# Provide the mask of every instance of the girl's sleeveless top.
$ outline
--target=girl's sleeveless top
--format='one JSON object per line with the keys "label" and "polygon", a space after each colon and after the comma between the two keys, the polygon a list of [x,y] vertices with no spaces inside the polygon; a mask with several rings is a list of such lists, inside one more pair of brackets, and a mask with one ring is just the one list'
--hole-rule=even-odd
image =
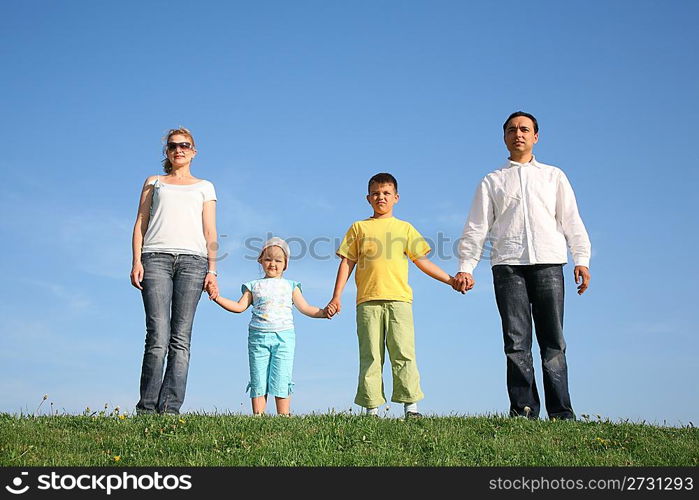
{"label": "girl's sleeveless top", "polygon": [[301,283],[281,278],[264,278],[243,283],[241,289],[243,293],[247,290],[251,292],[253,297],[252,314],[249,329],[264,332],[276,332],[294,329],[292,310],[293,306],[292,295],[294,288],[301,287]]}

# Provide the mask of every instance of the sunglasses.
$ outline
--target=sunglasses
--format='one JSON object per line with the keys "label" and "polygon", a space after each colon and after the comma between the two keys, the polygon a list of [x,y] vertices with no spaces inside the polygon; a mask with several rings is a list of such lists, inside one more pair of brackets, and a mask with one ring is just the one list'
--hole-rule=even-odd
{"label": "sunglasses", "polygon": [[167,150],[170,151],[175,151],[178,147],[184,150],[190,150],[194,148],[190,142],[168,142],[166,146]]}

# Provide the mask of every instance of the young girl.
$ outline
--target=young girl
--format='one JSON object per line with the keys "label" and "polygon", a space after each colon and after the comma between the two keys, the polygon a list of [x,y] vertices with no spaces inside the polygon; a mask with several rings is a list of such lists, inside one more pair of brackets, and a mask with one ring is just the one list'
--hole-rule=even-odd
{"label": "young girl", "polygon": [[274,395],[278,415],[290,416],[290,396],[293,387],[292,376],[295,336],[292,314],[292,302],[302,314],[315,318],[328,318],[325,310],[308,304],[302,295],[300,283],[282,278],[283,272],[288,268],[289,248],[286,242],[280,238],[274,237],[266,242],[258,259],[265,273],[265,278],[247,282],[242,285],[242,296],[237,302],[220,296],[215,288],[207,289],[212,300],[229,312],[240,313],[253,306],[252,317],[249,326],[248,347],[250,371],[250,380],[248,387],[252,401],[252,410],[254,415],[264,414],[268,395]]}

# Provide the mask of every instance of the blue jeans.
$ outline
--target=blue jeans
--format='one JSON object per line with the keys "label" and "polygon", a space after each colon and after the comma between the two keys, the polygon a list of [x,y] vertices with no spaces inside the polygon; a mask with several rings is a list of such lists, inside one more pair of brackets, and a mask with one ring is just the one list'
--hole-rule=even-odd
{"label": "blue jeans", "polygon": [[176,255],[165,253],[143,253],[142,260],[144,271],[142,294],[146,318],[146,337],[140,384],[140,399],[136,407],[138,413],[168,413],[177,414],[184,400],[189,363],[191,334],[196,308],[201,297],[208,261],[204,257],[184,254]]}
{"label": "blue jeans", "polygon": [[510,416],[523,415],[538,419],[540,402],[535,380],[532,353],[532,317],[534,322],[542,363],[546,410],[550,418],[575,419],[569,396],[565,341],[563,335],[564,284],[562,264],[542,264],[538,265],[495,265],[492,269],[496,299],[502,322],[505,352],[507,360],[507,384],[510,403]]}

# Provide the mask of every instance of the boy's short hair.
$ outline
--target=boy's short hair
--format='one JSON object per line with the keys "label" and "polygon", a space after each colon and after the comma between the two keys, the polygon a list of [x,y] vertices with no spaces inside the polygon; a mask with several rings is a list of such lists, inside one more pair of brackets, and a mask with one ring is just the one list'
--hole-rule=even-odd
{"label": "boy's short hair", "polygon": [[370,188],[373,183],[382,184],[393,184],[393,185],[397,194],[398,190],[398,185],[397,181],[393,175],[389,173],[379,173],[371,177],[368,183],[368,193],[372,192]]}

